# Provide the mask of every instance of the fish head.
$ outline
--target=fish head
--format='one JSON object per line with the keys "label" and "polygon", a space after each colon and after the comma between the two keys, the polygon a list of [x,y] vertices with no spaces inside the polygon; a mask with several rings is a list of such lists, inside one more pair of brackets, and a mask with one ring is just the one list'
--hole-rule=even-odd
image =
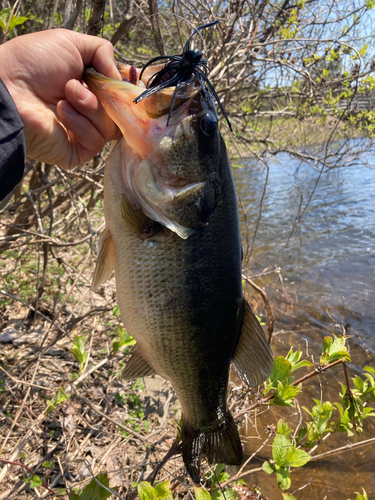
{"label": "fish head", "polygon": [[[141,209],[150,219],[158,222],[185,239],[198,229],[206,227],[217,203],[221,192],[220,165],[223,148],[214,101],[208,89],[197,79],[177,88],[169,87],[157,91],[136,103],[135,100],[145,91],[150,75],[150,70],[144,74],[142,79],[135,83],[107,78],[90,68],[85,71],[84,79],[89,88],[99,99],[107,113],[118,126],[124,138],[123,151],[120,165],[112,168],[120,168],[124,193],[131,205]],[[129,71],[127,66],[120,68],[121,75],[128,79]]]}

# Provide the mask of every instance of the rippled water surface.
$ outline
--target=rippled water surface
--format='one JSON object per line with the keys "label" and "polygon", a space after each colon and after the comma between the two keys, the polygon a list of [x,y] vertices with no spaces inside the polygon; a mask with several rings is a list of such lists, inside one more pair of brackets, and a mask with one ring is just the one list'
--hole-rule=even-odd
{"label": "rippled water surface", "polygon": [[[250,262],[251,268],[247,274],[257,275],[265,268],[281,267],[281,272],[257,281],[267,292],[276,317],[274,347],[276,353],[285,355],[290,342],[303,347],[308,343],[310,353],[318,359],[324,335],[331,333],[352,335],[350,346],[352,357],[351,374],[359,373],[366,364],[374,366],[375,346],[375,157],[373,161],[374,170],[360,165],[334,170],[321,175],[314,194],[299,224],[295,224],[301,209],[305,206],[319,175],[312,165],[298,161],[285,154],[269,162],[269,176],[258,229]],[[375,498],[375,444],[326,458],[292,474],[292,491],[312,480],[307,487],[296,494],[296,499],[355,499],[355,492],[364,486],[370,498]],[[250,246],[259,214],[259,207],[267,171],[263,163],[248,163],[234,171],[236,186],[246,212]],[[340,368],[316,381],[310,381],[305,385],[302,403],[310,406],[311,397],[319,398],[322,392],[324,400],[338,401],[338,381],[343,381]],[[332,436],[318,453],[344,445],[349,441],[345,434]],[[274,478],[270,476],[266,482],[265,492],[271,500],[283,498]],[[351,443],[375,436],[375,425],[369,422],[362,436],[350,438]],[[282,409],[275,409],[265,416],[262,425],[273,422],[287,413]],[[253,452],[258,443],[250,439],[247,453]],[[251,479],[261,484],[265,484],[264,475]],[[270,450],[264,452],[264,459],[269,456]],[[243,239],[247,234],[243,223]]]}

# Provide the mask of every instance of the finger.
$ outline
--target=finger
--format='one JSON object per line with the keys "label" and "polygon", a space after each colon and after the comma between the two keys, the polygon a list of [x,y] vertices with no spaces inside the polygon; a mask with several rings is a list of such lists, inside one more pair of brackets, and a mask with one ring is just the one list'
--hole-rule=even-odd
{"label": "finger", "polygon": [[91,121],[86,117],[81,114],[67,101],[60,101],[57,106],[57,112],[62,123],[67,129],[71,142],[71,146],[73,149],[71,155],[71,162],[68,168],[72,168],[77,165],[85,162],[93,158],[104,146],[107,142]]}
{"label": "finger", "polygon": [[75,44],[80,52],[85,67],[92,66],[99,72],[106,76],[116,79],[122,79],[115,64],[113,45],[107,40],[93,36],[87,35],[80,35],[76,40]]}
{"label": "finger", "polygon": [[92,93],[77,80],[71,80],[66,84],[65,91],[66,99],[75,109],[79,113],[87,118],[92,123],[102,136],[106,142],[114,139],[118,132],[118,128],[107,114],[102,105],[95,95]]}

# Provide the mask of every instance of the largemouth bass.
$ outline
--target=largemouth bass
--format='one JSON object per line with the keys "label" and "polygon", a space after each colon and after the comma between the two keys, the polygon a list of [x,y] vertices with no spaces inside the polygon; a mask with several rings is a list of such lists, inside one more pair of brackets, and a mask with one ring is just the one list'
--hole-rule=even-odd
{"label": "largemouth bass", "polygon": [[[135,378],[156,373],[170,381],[179,399],[183,410],[182,453],[187,470],[194,481],[199,484],[200,459],[205,456],[209,463],[242,464],[242,450],[239,433],[227,406],[227,388],[231,364],[250,387],[261,384],[272,370],[272,354],[261,326],[243,296],[241,273],[241,244],[236,193],[224,141],[219,131],[216,109],[210,92],[195,80],[176,91],[172,116],[168,118],[175,87],[161,90],[136,104],[132,101],[145,90],[144,86],[109,79],[90,69],[85,72],[84,80],[122,132],[123,138],[116,143],[105,166],[104,187],[104,203],[106,230],[102,239],[92,288],[98,287],[115,271],[117,297],[124,325],[138,343],[124,371],[124,378]],[[123,65],[122,74],[130,78],[129,67]],[[151,66],[143,76],[145,85],[150,75]]]}

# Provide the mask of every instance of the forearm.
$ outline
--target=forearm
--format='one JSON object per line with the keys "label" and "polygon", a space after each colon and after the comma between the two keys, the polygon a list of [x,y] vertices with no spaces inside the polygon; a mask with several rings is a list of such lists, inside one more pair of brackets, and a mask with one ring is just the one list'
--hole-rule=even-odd
{"label": "forearm", "polygon": [[23,175],[25,160],[25,145],[24,128],[16,106],[5,85],[0,78],[0,200],[4,199],[20,181]]}

